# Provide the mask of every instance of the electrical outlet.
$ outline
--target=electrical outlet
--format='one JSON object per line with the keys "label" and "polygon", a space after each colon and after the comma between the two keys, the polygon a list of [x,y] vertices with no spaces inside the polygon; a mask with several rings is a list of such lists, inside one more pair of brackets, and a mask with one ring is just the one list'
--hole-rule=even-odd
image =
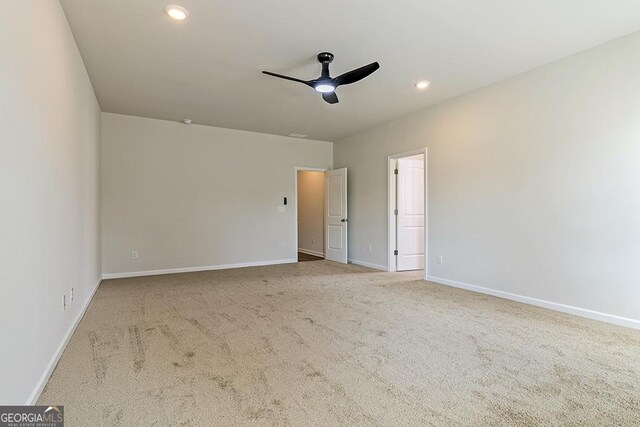
{"label": "electrical outlet", "polygon": [[67,294],[63,294],[63,311],[65,311],[67,306],[66,295]]}
{"label": "electrical outlet", "polygon": [[70,292],[70,301],[73,302],[74,300],[74,289],[75,288],[71,287]]}
{"label": "electrical outlet", "polygon": [[371,254],[372,252],[372,247],[370,244],[368,247],[368,250]]}
{"label": "electrical outlet", "polygon": [[437,264],[443,264],[443,257],[442,255],[438,255],[437,258]]}
{"label": "electrical outlet", "polygon": [[311,241],[313,245],[315,242],[315,238],[312,238]]}
{"label": "electrical outlet", "polygon": [[134,260],[138,259],[138,251],[132,251],[131,254],[131,258]]}

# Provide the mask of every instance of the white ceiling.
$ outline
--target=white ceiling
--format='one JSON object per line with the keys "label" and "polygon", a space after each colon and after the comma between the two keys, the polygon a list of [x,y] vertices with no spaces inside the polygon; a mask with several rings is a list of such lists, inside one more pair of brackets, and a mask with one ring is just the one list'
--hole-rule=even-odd
{"label": "white ceiling", "polygon": [[[640,0],[322,0],[61,0],[89,73],[103,111],[170,120],[192,119],[194,123],[283,135],[294,132],[316,139],[335,141],[371,127],[640,29]],[[260,74],[262,69],[310,80],[320,75],[320,66],[314,56],[324,50],[336,54],[331,69],[333,76],[377,60],[382,68],[361,82],[336,90],[341,103],[329,106],[310,87]],[[181,4],[190,11],[189,19],[180,23],[163,14],[167,3]],[[427,90],[419,93],[413,85],[422,78],[433,82]]]}

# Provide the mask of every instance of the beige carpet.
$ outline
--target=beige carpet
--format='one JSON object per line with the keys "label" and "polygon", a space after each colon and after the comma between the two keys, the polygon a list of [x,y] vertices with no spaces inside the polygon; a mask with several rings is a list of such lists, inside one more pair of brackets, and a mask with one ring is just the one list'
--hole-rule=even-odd
{"label": "beige carpet", "polygon": [[417,273],[392,274],[320,261],[286,265],[104,281],[39,400],[39,404],[64,404],[67,426],[218,425],[576,425],[640,425],[640,332],[421,281]]}

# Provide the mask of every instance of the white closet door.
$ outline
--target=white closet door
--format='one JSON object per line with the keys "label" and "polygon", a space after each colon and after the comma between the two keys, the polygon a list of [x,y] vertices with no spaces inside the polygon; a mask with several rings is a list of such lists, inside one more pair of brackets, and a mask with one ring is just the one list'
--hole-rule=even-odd
{"label": "white closet door", "polygon": [[397,271],[403,271],[424,269],[425,254],[424,241],[424,163],[422,159],[407,159],[398,159],[397,192],[397,247],[398,251],[397,260]]}
{"label": "white closet door", "polygon": [[325,259],[347,264],[347,233],[348,229],[347,216],[347,168],[343,168],[325,172],[325,228]]}

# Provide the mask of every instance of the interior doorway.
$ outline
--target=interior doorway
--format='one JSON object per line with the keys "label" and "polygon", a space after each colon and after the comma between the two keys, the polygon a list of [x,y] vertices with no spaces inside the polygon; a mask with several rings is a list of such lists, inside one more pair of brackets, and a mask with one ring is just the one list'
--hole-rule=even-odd
{"label": "interior doorway", "polygon": [[427,230],[427,155],[426,148],[389,156],[389,205],[388,209],[389,225],[389,271],[407,271],[424,270],[425,279],[427,274]]}
{"label": "interior doorway", "polygon": [[324,233],[325,225],[325,170],[296,168],[296,230],[297,258],[298,262],[315,261],[325,259]]}

